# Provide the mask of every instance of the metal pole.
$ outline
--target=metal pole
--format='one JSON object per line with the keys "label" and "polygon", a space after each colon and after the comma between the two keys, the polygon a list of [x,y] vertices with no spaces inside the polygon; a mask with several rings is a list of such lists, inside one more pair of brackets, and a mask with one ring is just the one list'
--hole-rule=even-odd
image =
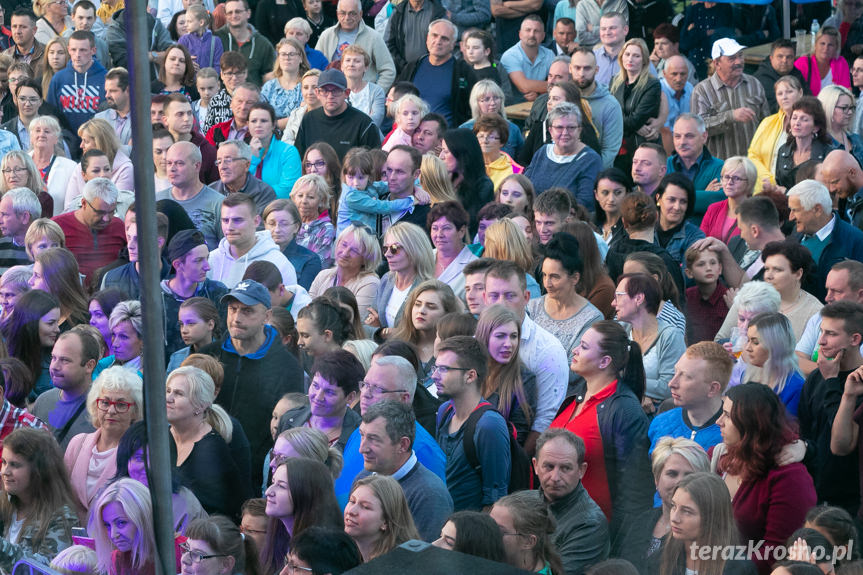
{"label": "metal pole", "polygon": [[783,12],[783,37],[789,40],[792,36],[791,25],[791,5],[790,0],[783,0],[782,6]]}
{"label": "metal pole", "polygon": [[128,34],[127,41],[131,104],[136,220],[138,227],[141,299],[143,314],[143,347],[142,368],[144,376],[144,417],[147,427],[149,454],[148,478],[153,507],[153,524],[157,549],[156,574],[173,575],[177,572],[175,562],[169,447],[165,400],[165,374],[163,310],[159,284],[161,261],[157,246],[154,171],[152,156],[152,127],[150,123],[150,67],[149,58],[150,39],[146,0],[127,0],[124,17]]}

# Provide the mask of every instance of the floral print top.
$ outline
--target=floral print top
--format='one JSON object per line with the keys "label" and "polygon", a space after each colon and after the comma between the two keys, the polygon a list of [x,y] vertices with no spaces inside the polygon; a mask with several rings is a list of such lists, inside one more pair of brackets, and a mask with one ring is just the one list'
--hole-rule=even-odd
{"label": "floral print top", "polygon": [[322,268],[325,269],[332,267],[334,263],[333,250],[335,238],[335,229],[327,210],[324,210],[317,219],[311,222],[302,224],[296,236],[296,243],[316,253],[322,259]]}
{"label": "floral print top", "polygon": [[277,117],[282,118],[289,116],[292,111],[300,106],[302,102],[301,83],[298,83],[292,90],[285,90],[280,84],[278,78],[267,81],[263,86],[261,93],[262,98],[272,105],[276,112]]}

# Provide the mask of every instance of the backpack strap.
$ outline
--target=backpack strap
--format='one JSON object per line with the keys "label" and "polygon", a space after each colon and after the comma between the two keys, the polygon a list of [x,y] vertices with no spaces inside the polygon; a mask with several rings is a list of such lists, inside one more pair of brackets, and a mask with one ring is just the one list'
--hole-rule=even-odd
{"label": "backpack strap", "polygon": [[462,438],[465,455],[469,464],[479,473],[481,473],[481,464],[478,457],[474,440],[474,436],[477,424],[479,420],[485,412],[494,409],[492,405],[487,401],[481,401],[467,419],[463,427],[463,436]]}

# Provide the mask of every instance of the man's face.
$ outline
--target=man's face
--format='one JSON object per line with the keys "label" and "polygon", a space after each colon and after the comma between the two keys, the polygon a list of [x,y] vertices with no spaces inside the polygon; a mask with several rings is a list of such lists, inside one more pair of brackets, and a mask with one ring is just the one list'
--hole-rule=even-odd
{"label": "man's face", "polygon": [[426,42],[429,54],[439,60],[445,60],[453,54],[455,39],[453,32],[452,27],[445,23],[441,22],[430,27],[428,33]]}
{"label": "man's face", "polygon": [[674,147],[675,151],[680,157],[688,159],[696,159],[702,154],[707,138],[707,133],[700,133],[697,125],[695,121],[690,119],[682,118],[675,121],[673,135]]}
{"label": "man's face", "polygon": [[571,80],[569,66],[564,62],[554,62],[550,67],[548,72],[547,81],[549,84],[562,82]]}
{"label": "man's face", "polygon": [[675,57],[666,62],[663,72],[664,77],[670,88],[676,92],[684,90],[686,84],[688,80],[689,72],[688,67],[684,59]]}
{"label": "man's face", "polygon": [[13,237],[25,232],[29,224],[29,214],[25,213],[20,215],[16,214],[14,209],[12,200],[10,196],[4,195],[0,202],[0,232],[7,237]]}
{"label": "man's face", "polygon": [[534,20],[523,20],[519,33],[519,38],[523,46],[533,48],[537,47],[544,39],[545,36],[543,24]]}
{"label": "man's face", "polygon": [[441,146],[441,140],[439,136],[439,126],[438,122],[431,120],[421,122],[418,128],[414,133],[412,137],[412,145],[423,154],[430,153],[436,154]]}
{"label": "man's face", "polygon": [[336,15],[341,29],[350,32],[358,28],[362,15],[361,11],[356,0],[342,0],[338,2]]}
{"label": "man's face", "polygon": [[27,16],[17,16],[13,15],[10,24],[10,28],[13,40],[18,47],[30,46],[35,36],[35,23]]}
{"label": "man's face", "polygon": [[229,185],[241,181],[245,178],[249,168],[249,161],[240,156],[236,146],[232,145],[222,145],[217,150],[217,165],[222,182]]}
{"label": "man's face", "polygon": [[182,102],[170,102],[165,108],[165,116],[168,130],[176,135],[186,135],[190,134],[194,123],[194,116],[191,105],[187,100]]}
{"label": "man's face", "polygon": [[454,398],[461,396],[469,385],[466,379],[468,372],[458,369],[446,369],[460,367],[458,357],[454,352],[448,351],[441,351],[436,358],[436,367],[432,372],[432,380],[435,384],[438,396],[444,395]]}
{"label": "man's face", "polygon": [[177,269],[177,274],[188,281],[201,282],[206,279],[206,275],[210,268],[208,261],[209,250],[206,245],[201,244],[191,250],[184,256],[176,261],[178,262]]}
{"label": "man's face", "polygon": [[552,501],[560,499],[572,493],[577,487],[587,469],[586,463],[579,464],[577,449],[568,441],[560,437],[549,440],[545,443],[534,459],[536,471],[545,497]]}
{"label": "man's face", "polygon": [[538,238],[541,244],[544,245],[550,241],[553,235],[561,230],[566,218],[558,214],[547,214],[534,211],[534,220]]}
{"label": "man's face", "polygon": [[373,361],[364,378],[364,385],[361,391],[360,400],[360,408],[361,414],[365,413],[369,407],[381,401],[388,400],[399,401],[406,404],[410,404],[411,400],[410,396],[407,392],[397,391],[406,388],[398,379],[398,372],[394,366],[382,366]]}
{"label": "man's face", "polygon": [[627,25],[625,25],[621,18],[616,17],[600,18],[600,30],[599,32],[601,44],[606,47],[617,47],[623,43],[629,30]]}
{"label": "man's face", "polygon": [[153,141],[153,155],[154,165],[158,168],[161,173],[165,173],[166,169],[167,150],[170,148],[173,143],[173,139],[166,137],[158,139],[154,138]]}
{"label": "man's face", "polygon": [[689,408],[704,404],[709,399],[710,383],[704,375],[708,368],[706,361],[700,358],[692,358],[684,354],[675,365],[675,373],[669,384],[669,389],[675,406]]}
{"label": "man's face", "polygon": [[582,90],[590,87],[594,82],[597,69],[595,58],[593,54],[585,54],[578,52],[572,55],[570,66],[570,72],[572,79]]}
{"label": "man's face", "polygon": [[485,299],[485,273],[473,273],[465,276],[465,299],[470,313],[478,316],[486,306]]}
{"label": "man's face", "polygon": [[330,116],[334,116],[343,112],[346,108],[346,100],[347,94],[346,90],[334,85],[328,84],[324,86],[318,86],[316,93],[319,100],[322,104],[325,113]]}
{"label": "man's face", "polygon": [[108,105],[115,110],[126,110],[129,106],[129,97],[128,86],[125,90],[120,88],[118,79],[106,79],[105,84],[105,98]]}
{"label": "man's face", "polygon": [[416,175],[410,155],[406,152],[402,150],[394,150],[389,153],[387,158],[385,170],[388,185],[391,192],[399,195],[412,188]]}
{"label": "man's face", "polygon": [[817,344],[820,345],[819,356],[827,358],[835,358],[840,352],[850,350],[860,345],[860,338],[859,334],[849,334],[846,330],[845,320],[841,318],[822,318],[821,327],[821,333]]}
{"label": "man's face", "polygon": [[404,445],[408,441],[398,442],[393,442],[387,433],[386,426],[386,420],[381,416],[368,423],[362,422],[359,427],[360,441],[359,451],[363,458],[366,471],[390,475],[399,469],[405,458],[407,450]]}
{"label": "man's face", "polygon": [[244,341],[254,340],[262,333],[269,318],[269,311],[263,304],[247,305],[237,300],[230,300],[227,311],[227,321],[230,337],[237,340]]}
{"label": "man's face", "polygon": [[90,42],[86,40],[82,40],[70,39],[68,45],[68,49],[72,65],[75,70],[82,73],[89,69],[93,61],[96,51],[95,46],[91,46]]}
{"label": "man's face", "polygon": [[505,306],[516,314],[520,322],[524,317],[524,312],[530,296],[528,291],[522,288],[518,277],[514,275],[508,278],[502,279],[487,274],[485,288],[485,301],[487,306],[498,304]]}
{"label": "man's face", "polygon": [[714,61],[716,72],[721,80],[726,83],[735,83],[742,78],[744,67],[744,60],[742,50],[731,56],[721,56]]}
{"label": "man's face", "polygon": [[249,113],[252,106],[259,101],[259,94],[252,90],[245,88],[237,88],[233,94],[230,107],[234,117],[235,121],[239,121],[240,124],[248,123]]}
{"label": "man's face", "polygon": [[189,154],[180,146],[174,144],[168,149],[166,160],[166,169],[168,178],[172,186],[181,187],[192,183],[198,181],[198,174],[200,166],[200,162],[193,162]]}
{"label": "man's face", "polygon": [[221,211],[221,228],[224,236],[230,245],[248,245],[249,242],[254,242],[256,228],[259,222],[259,217],[252,213],[246,204],[234,206],[222,206]]}
{"label": "man's face", "polygon": [[[839,301],[850,301],[863,302],[863,290],[853,290],[849,281],[849,274],[847,270],[837,270],[833,269],[828,273],[825,284],[826,290],[825,302],[829,304]],[[0,203],[1,208],[3,203]]]}
{"label": "man's face", "polygon": [[241,28],[247,25],[250,17],[250,10],[246,8],[243,2],[239,1],[230,1],[225,3],[225,14],[226,20],[230,27],[235,28]]}
{"label": "man's face", "polygon": [[151,123],[156,124],[156,123],[163,124],[165,123],[164,116],[164,104],[156,102],[152,102],[150,106],[150,111]]}
{"label": "man's face", "polygon": [[656,53],[660,59],[666,60],[667,59],[674,55],[679,54],[679,43],[673,43],[669,38],[657,38],[654,44]]}
{"label": "man's face", "polygon": [[79,30],[90,31],[95,23],[95,10],[91,8],[84,8],[79,6],[75,9],[72,17],[75,30]]}
{"label": "man's face", "polygon": [[812,210],[804,210],[798,196],[791,196],[787,199],[790,211],[789,219],[795,221],[796,225],[796,231],[805,234],[814,234],[822,227],[819,223],[821,211],[820,206],[816,205]]}
{"label": "man's face", "polygon": [[666,170],[666,166],[660,162],[658,155],[655,151],[647,148],[637,148],[633,156],[632,171],[632,176],[633,182],[641,186],[652,187],[658,184],[658,183],[664,175]]}
{"label": "man's face", "polygon": [[89,202],[82,197],[82,209],[80,210],[81,218],[88,227],[93,230],[101,230],[106,228],[113,219],[116,208],[116,204],[108,204],[98,197]]}
{"label": "man's face", "polygon": [[127,247],[129,254],[129,261],[134,263],[138,261],[138,244],[137,225],[134,212],[127,211],[124,222],[124,226],[127,243]]}
{"label": "man's face", "polygon": [[572,42],[573,42],[576,36],[575,28],[574,24],[568,24],[559,20],[555,26],[553,32],[555,42],[560,46],[565,48]]}
{"label": "man's face", "polygon": [[77,388],[86,382],[90,380],[95,362],[84,363],[82,359],[83,351],[80,336],[72,334],[57,339],[51,352],[50,373],[52,384],[62,390]]}
{"label": "man's face", "polygon": [[795,50],[792,48],[777,48],[770,54],[770,62],[772,67],[780,76],[790,73],[793,68],[795,57]]}

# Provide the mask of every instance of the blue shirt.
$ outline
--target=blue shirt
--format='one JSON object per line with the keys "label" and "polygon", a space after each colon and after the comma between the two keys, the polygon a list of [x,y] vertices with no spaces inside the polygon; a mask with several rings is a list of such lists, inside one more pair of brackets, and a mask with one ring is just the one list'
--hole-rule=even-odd
{"label": "blue shirt", "polygon": [[[524,73],[525,77],[530,80],[543,81],[547,79],[550,66],[555,56],[553,52],[544,46],[538,46],[538,54],[533,62],[525,53],[520,41],[504,52],[501,58],[501,64],[509,75],[515,72],[520,72]],[[523,101],[522,95],[514,90],[514,95],[516,100]]]}
{"label": "blue shirt", "polygon": [[453,78],[454,59],[452,57],[440,66],[434,66],[429,62],[428,57],[424,57],[419,64],[413,81],[423,99],[429,104],[430,112],[440,114],[445,117],[450,126],[453,122],[452,84]]}
{"label": "blue shirt", "polygon": [[685,84],[682,95],[678,98],[676,93],[667,83],[664,77],[660,81],[662,91],[666,94],[669,106],[669,115],[665,127],[672,129],[675,121],[680,114],[685,113],[690,113],[691,107],[691,98],[693,87],[689,82]]}
{"label": "blue shirt", "polygon": [[779,398],[785,406],[788,413],[796,418],[797,414],[800,397],[805,380],[803,376],[798,371],[793,371],[786,379],[785,384],[782,390],[778,395]]}

